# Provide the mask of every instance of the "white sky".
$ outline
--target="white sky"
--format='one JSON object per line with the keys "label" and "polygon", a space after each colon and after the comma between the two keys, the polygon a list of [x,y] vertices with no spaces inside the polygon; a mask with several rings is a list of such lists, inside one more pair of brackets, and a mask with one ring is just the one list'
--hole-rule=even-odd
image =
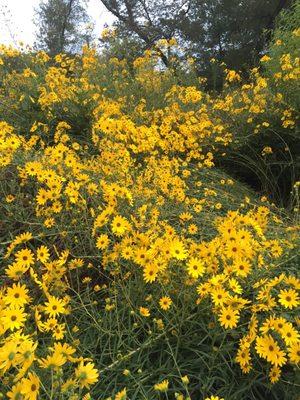
{"label": "white sky", "polygon": [[[0,44],[11,44],[16,46],[18,41],[21,41],[25,44],[32,45],[35,37],[35,27],[33,22],[34,14],[34,7],[38,6],[40,0],[0,0]],[[106,24],[110,25],[114,19],[111,13],[107,11],[100,0],[88,0],[88,12],[95,24],[95,31],[96,37],[99,37],[104,25]]]}

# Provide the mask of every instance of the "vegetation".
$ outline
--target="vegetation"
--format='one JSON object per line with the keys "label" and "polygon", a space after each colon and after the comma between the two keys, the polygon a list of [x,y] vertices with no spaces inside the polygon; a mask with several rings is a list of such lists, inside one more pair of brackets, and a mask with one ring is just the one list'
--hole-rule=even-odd
{"label": "vegetation", "polygon": [[[100,54],[92,47],[84,46],[81,54],[61,53],[52,56],[43,51],[22,53],[10,47],[0,46],[0,259],[0,392],[3,398],[19,400],[88,400],[164,400],[297,400],[299,392],[300,339],[299,328],[299,182],[297,178],[297,146],[299,142],[296,85],[299,80],[299,59],[296,50],[300,32],[295,23],[299,8],[297,4],[284,15],[274,33],[270,49],[255,68],[249,69],[246,81],[238,71],[210,60],[224,75],[224,88],[220,93],[206,91],[206,78],[199,77],[195,58],[184,57],[175,38],[161,39],[137,58],[111,57],[110,44],[119,43],[115,30],[106,29],[102,34],[106,50]],[[290,176],[284,191],[280,178]],[[169,60],[167,69],[162,62],[162,54]],[[258,180],[255,191],[252,176]]]}
{"label": "vegetation", "polygon": [[40,2],[36,10],[37,36],[36,45],[38,49],[47,51],[52,56],[56,55],[62,52],[78,52],[84,44],[89,44],[92,40],[92,27],[91,22],[85,8],[87,3],[82,0],[45,0]]}
{"label": "vegetation", "polygon": [[[221,69],[211,66],[210,61],[213,57],[219,63],[225,62],[228,68],[242,71],[246,77],[250,68],[257,65],[259,60],[266,48],[277,17],[281,10],[291,7],[292,1],[288,0],[212,0],[208,1],[200,0],[157,0],[153,1],[100,0],[116,18],[115,26],[118,33],[118,40],[125,44],[128,53],[128,48],[137,56],[141,55],[142,50],[153,47],[158,40],[175,38],[184,49],[184,53],[193,57],[198,75],[205,76],[208,80],[207,84],[209,88],[218,88],[222,86]],[[164,65],[169,66],[170,60],[167,54],[160,53]],[[124,47],[120,50],[127,57]]]}

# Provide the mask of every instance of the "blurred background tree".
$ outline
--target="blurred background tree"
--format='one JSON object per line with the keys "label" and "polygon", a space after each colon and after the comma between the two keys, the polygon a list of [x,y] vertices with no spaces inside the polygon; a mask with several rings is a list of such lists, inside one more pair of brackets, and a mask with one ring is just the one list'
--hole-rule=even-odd
{"label": "blurred background tree", "polygon": [[[195,0],[100,0],[104,5],[118,20],[114,24],[118,32],[118,37],[126,39],[131,38],[135,48],[150,48],[159,39],[168,39],[175,37],[184,48],[187,54],[195,58],[199,75],[208,77],[212,76],[210,60],[214,58],[219,62],[225,62],[228,67],[236,70],[240,70],[246,74],[250,67],[257,65],[258,60],[265,49],[270,38],[270,33],[274,27],[276,18],[282,9],[290,6],[292,1],[284,0]],[[168,58],[162,60],[168,67]],[[140,42],[140,46],[136,46],[136,42]]]}
{"label": "blurred background tree", "polygon": [[79,52],[84,44],[89,44],[92,40],[92,24],[86,10],[87,5],[85,0],[45,0],[40,2],[36,10],[36,21],[37,29],[35,46],[38,49],[44,50],[53,56],[62,52],[70,53]]}

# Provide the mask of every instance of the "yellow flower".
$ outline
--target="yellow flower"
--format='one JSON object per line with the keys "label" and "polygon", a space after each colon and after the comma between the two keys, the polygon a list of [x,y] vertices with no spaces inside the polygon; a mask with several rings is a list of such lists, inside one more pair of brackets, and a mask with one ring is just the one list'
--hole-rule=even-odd
{"label": "yellow flower", "polygon": [[198,232],[198,228],[197,225],[194,224],[190,224],[188,228],[188,232],[192,235],[196,234]]}
{"label": "yellow flower", "polygon": [[263,157],[264,156],[268,154],[272,154],[273,152],[272,148],[269,146],[265,146],[262,151],[261,153]]}
{"label": "yellow flower", "polygon": [[196,279],[204,274],[205,270],[205,267],[203,263],[200,259],[196,258],[191,258],[187,264],[187,268],[188,272],[189,275]]}
{"label": "yellow flower", "polygon": [[271,383],[276,383],[279,379],[281,375],[281,369],[279,367],[273,366],[270,371],[269,374],[269,376]]}
{"label": "yellow flower", "polygon": [[23,386],[23,382],[21,381],[14,385],[8,393],[7,391],[7,397],[12,400],[23,400],[22,391]]}
{"label": "yellow flower", "polygon": [[26,286],[27,285],[22,285],[19,283],[17,283],[8,288],[7,291],[5,298],[5,302],[10,305],[15,306],[22,307],[29,302],[30,298],[28,294],[28,290]]}
{"label": "yellow flower", "polygon": [[167,392],[169,385],[169,381],[166,379],[161,382],[154,385],[154,390],[161,392]]}
{"label": "yellow flower", "polygon": [[50,256],[49,250],[46,246],[42,245],[37,250],[37,260],[38,260],[44,264],[49,260]]}
{"label": "yellow flower", "polygon": [[232,258],[235,259],[240,258],[240,256],[244,253],[244,249],[242,247],[242,243],[235,240],[231,240],[227,242],[226,246],[225,253],[228,258]]}
{"label": "yellow flower", "polygon": [[43,324],[43,328],[47,331],[53,330],[57,326],[58,322],[56,318],[48,318]]}
{"label": "yellow flower", "polygon": [[215,305],[219,305],[222,306],[228,298],[229,297],[229,293],[224,289],[220,287],[218,288],[214,288],[211,290],[211,294],[212,300],[213,301]]}
{"label": "yellow flower", "polygon": [[227,74],[225,78],[228,82],[240,81],[241,79],[240,75],[236,72],[234,70],[230,70],[226,69],[225,71]]}
{"label": "yellow flower", "polygon": [[267,62],[272,59],[267,55],[265,55],[259,60],[262,62]]}
{"label": "yellow flower", "polygon": [[214,395],[211,396],[204,399],[207,400],[224,400],[224,398],[220,398],[219,396],[212,396]]}
{"label": "yellow flower", "polygon": [[163,319],[156,319],[154,318],[153,320],[157,326],[157,327],[159,330],[163,330],[164,328],[164,324],[162,320]]}
{"label": "yellow flower", "polygon": [[155,281],[158,273],[158,269],[157,265],[153,263],[148,263],[150,264],[147,264],[143,271],[143,273],[144,281],[148,283],[150,282],[151,283]]}
{"label": "yellow flower", "polygon": [[236,259],[234,262],[233,267],[234,271],[237,276],[246,277],[250,274],[251,269],[251,265],[249,261],[245,259]]}
{"label": "yellow flower", "polygon": [[170,247],[171,256],[179,260],[184,260],[186,257],[187,259],[187,252],[185,248],[183,243],[178,239],[175,239],[171,242]]}
{"label": "yellow flower", "polygon": [[15,256],[16,258],[16,263],[23,267],[29,268],[30,266],[34,264],[34,256],[31,250],[27,249],[23,249],[17,252]]}
{"label": "yellow flower", "polygon": [[52,334],[53,337],[57,340],[62,340],[64,338],[66,331],[66,324],[57,324],[56,327],[54,327]]}
{"label": "yellow flower", "polygon": [[283,305],[286,309],[287,308],[291,309],[298,306],[299,304],[299,297],[297,293],[294,289],[290,289],[286,290],[281,290],[278,297],[279,297],[279,303]]}
{"label": "yellow flower", "polygon": [[22,382],[22,387],[21,391],[23,395],[24,395],[26,400],[33,400],[37,399],[38,393],[39,393],[40,381],[36,374],[29,372],[28,377],[23,379]]}
{"label": "yellow flower", "polygon": [[170,307],[172,303],[172,301],[170,297],[166,296],[164,297],[163,297],[159,300],[159,304],[161,308],[161,309],[166,310],[168,310]]}
{"label": "yellow flower", "polygon": [[130,225],[126,218],[125,218],[121,216],[115,216],[112,222],[111,226],[112,228],[112,232],[117,236],[123,236],[127,230],[128,231],[130,229]]}
{"label": "yellow flower", "polygon": [[233,309],[229,307],[224,307],[221,311],[220,315],[219,316],[219,321],[221,325],[222,326],[226,328],[224,329],[231,328],[229,329],[234,328],[237,326],[239,318],[239,314],[238,311]]}
{"label": "yellow flower", "polygon": [[74,379],[69,379],[63,383],[61,387],[61,389],[62,393],[66,393],[66,392],[70,391],[76,387],[76,380]]}
{"label": "yellow flower", "polygon": [[289,351],[288,353],[290,361],[291,362],[295,364],[299,364],[300,362],[300,341],[297,341],[299,342],[293,344],[289,347]]}
{"label": "yellow flower", "polygon": [[21,328],[23,326],[26,319],[26,313],[25,313],[23,308],[21,307],[16,306],[5,309],[2,313],[2,316],[0,320],[6,329],[14,330],[17,329]]}
{"label": "yellow flower", "polygon": [[45,227],[50,228],[55,225],[55,221],[54,218],[50,218],[52,217],[45,219],[44,224]]}
{"label": "yellow flower", "polygon": [[127,396],[126,392],[126,388],[124,388],[124,389],[118,392],[115,397],[115,400],[126,400]]}
{"label": "yellow flower", "polygon": [[149,317],[150,316],[150,312],[148,308],[142,307],[140,307],[139,310],[141,315],[145,317]]}
{"label": "yellow flower", "polygon": [[54,296],[49,296],[48,300],[49,301],[45,303],[44,309],[46,314],[49,314],[50,317],[55,317],[60,314],[65,314],[66,310],[65,308],[66,304],[65,301]]}
{"label": "yellow flower", "polygon": [[239,363],[241,367],[249,365],[251,360],[250,352],[249,348],[242,346],[241,346],[238,351],[235,360]]}
{"label": "yellow flower", "polygon": [[49,355],[45,358],[39,359],[38,362],[39,363],[41,368],[49,368],[58,369],[67,362],[67,358],[62,354],[58,353],[53,353],[55,354]]}
{"label": "yellow flower", "polygon": [[291,323],[285,323],[284,325],[279,331],[287,346],[290,345],[291,345],[300,341],[300,336],[296,329],[294,329]]}
{"label": "yellow flower", "polygon": [[97,369],[95,368],[93,363],[91,362],[86,363],[85,365],[83,361],[82,361],[76,369],[75,371],[75,375],[81,388],[85,387],[87,388],[98,381],[99,374]]}
{"label": "yellow flower", "polygon": [[77,351],[72,346],[66,343],[63,343],[59,342],[54,344],[53,349],[56,354],[60,354],[64,356],[67,360],[72,361],[73,361],[73,354]]}
{"label": "yellow flower", "polygon": [[285,352],[281,350],[278,344],[273,338],[271,335],[267,335],[260,337],[259,335],[256,339],[256,344],[255,348],[258,354],[263,358],[264,358],[272,364],[276,366],[281,366],[285,364],[286,362]]}
{"label": "yellow flower", "polygon": [[42,188],[40,188],[36,197],[36,203],[41,206],[46,204],[47,202],[50,198],[50,192]]}
{"label": "yellow flower", "polygon": [[25,273],[28,269],[28,267],[25,267],[17,263],[16,263],[9,265],[5,270],[5,274],[11,279],[15,280],[19,280]]}
{"label": "yellow flower", "polygon": [[109,243],[109,240],[108,235],[104,234],[103,234],[99,236],[96,241],[96,245],[97,249],[98,249],[102,250],[107,248]]}
{"label": "yellow flower", "polygon": [[243,290],[241,286],[236,279],[233,278],[228,281],[228,282],[230,289],[234,292],[238,294],[240,294],[244,291]]}
{"label": "yellow flower", "polygon": [[6,202],[9,203],[13,202],[15,200],[15,196],[11,195],[7,195],[5,198]]}
{"label": "yellow flower", "polygon": [[18,345],[16,341],[12,340],[10,341],[6,341],[2,347],[0,349],[0,369],[4,372],[6,372],[11,366],[15,366],[17,363]]}
{"label": "yellow flower", "polygon": [[133,255],[133,251],[132,247],[128,246],[125,246],[122,250],[122,257],[127,260],[131,259]]}
{"label": "yellow flower", "polygon": [[35,359],[35,351],[37,347],[38,343],[39,342],[33,342],[33,341],[29,339],[21,342],[20,346],[19,344],[17,359],[18,364],[23,364],[23,368],[28,369]]}

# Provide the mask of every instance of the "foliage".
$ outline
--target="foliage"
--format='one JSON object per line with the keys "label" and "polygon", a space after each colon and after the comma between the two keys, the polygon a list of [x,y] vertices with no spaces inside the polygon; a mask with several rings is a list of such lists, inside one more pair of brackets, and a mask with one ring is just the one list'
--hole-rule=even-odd
{"label": "foliage", "polygon": [[293,70],[299,68],[299,55],[300,33],[299,29],[300,7],[300,2],[296,1],[291,9],[281,14],[278,20],[277,26],[273,34],[272,41],[267,57],[271,58],[265,60],[265,67],[269,76],[273,77],[274,81],[274,85],[276,85],[284,97],[285,102],[296,110],[300,108],[299,89],[299,82],[294,82],[293,76]]}
{"label": "foliage", "polygon": [[[210,59],[215,58],[219,63],[225,62],[230,69],[243,70],[244,74],[248,73],[249,68],[257,64],[259,58],[265,48],[269,38],[269,33],[274,27],[274,22],[281,9],[290,6],[291,0],[270,0],[266,1],[252,0],[212,0],[208,1],[198,0],[178,0],[167,1],[157,0],[149,2],[145,1],[101,0],[107,9],[118,19],[115,25],[118,31],[118,37],[129,38],[140,43],[139,47],[131,46],[131,51],[137,49],[136,57],[142,47],[150,48],[160,39],[170,40],[174,36],[182,47],[185,53],[195,59],[198,73],[202,76],[206,75],[210,89],[214,84]],[[165,66],[169,66],[169,58],[164,53],[160,53]],[[216,87],[220,88],[222,75],[218,74]]]}
{"label": "foliage", "polygon": [[84,1],[80,0],[45,0],[40,2],[36,12],[37,33],[36,34],[36,47],[46,51],[51,55],[55,55],[64,52],[74,52],[79,51],[84,44],[91,42],[92,37],[90,21],[85,8],[86,5]]}
{"label": "foliage", "polygon": [[[293,184],[300,172],[300,159],[299,112],[299,61],[298,50],[300,45],[299,18],[300,4],[297,0],[291,10],[283,13],[278,21],[278,25],[273,34],[271,47],[261,59],[261,70],[260,75],[267,79],[261,81],[261,85],[266,87],[262,90],[266,99],[271,98],[271,102],[265,102],[260,94],[261,90],[254,89],[255,98],[261,97],[260,105],[256,112],[264,118],[256,118],[257,124],[254,128],[252,118],[245,120],[238,119],[239,128],[245,133],[249,133],[247,142],[242,144],[237,150],[230,153],[222,163],[227,168],[231,170],[235,165],[238,170],[238,176],[259,189],[271,194],[273,199],[282,206],[289,206],[293,200],[291,196]],[[283,104],[283,110],[279,111],[278,103]],[[293,115],[294,124],[288,118]],[[292,129],[287,128],[290,123],[294,125]],[[250,133],[254,131],[259,134],[255,136]],[[257,75],[257,69],[252,70]],[[267,120],[273,121],[271,125]],[[261,153],[261,148],[266,148]],[[272,149],[277,149],[274,153]]]}
{"label": "foliage", "polygon": [[[250,82],[244,82],[237,72],[224,68],[226,83],[225,92],[217,96],[202,90],[203,80],[195,79],[193,59],[180,65],[174,56],[175,70],[161,68],[161,53],[176,54],[176,39],[159,41],[129,66],[124,59],[102,57],[86,45],[81,55],[59,54],[52,58],[44,52],[22,55],[16,49],[1,47],[0,132],[0,216],[1,267],[0,314],[0,390],[8,399],[115,399],[205,399],[213,400],[296,399],[298,394],[299,350],[299,281],[297,274],[299,247],[298,203],[294,204],[294,213],[288,213],[216,167],[216,161],[232,149],[238,149],[276,124],[280,129],[294,132],[297,114],[270,85],[271,79],[262,75],[259,69],[252,70]],[[266,159],[278,151],[264,146],[261,151]],[[296,200],[300,182],[293,183]]]}

